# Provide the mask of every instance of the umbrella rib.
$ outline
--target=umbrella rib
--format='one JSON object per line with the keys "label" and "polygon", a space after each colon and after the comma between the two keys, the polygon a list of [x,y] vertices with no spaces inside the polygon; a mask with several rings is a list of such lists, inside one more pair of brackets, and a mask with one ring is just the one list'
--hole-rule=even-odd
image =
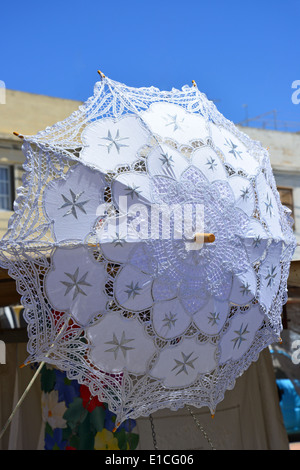
{"label": "umbrella rib", "polygon": [[[20,407],[27,395],[34,383],[45,363],[45,361],[42,361],[39,366],[29,383],[18,401],[0,433],[0,441],[3,436],[11,423],[17,411]],[[65,321],[61,329],[58,334],[56,339],[59,338],[65,327],[67,322]],[[49,356],[50,352],[53,347],[55,343],[53,343],[46,354],[45,357]],[[25,367],[28,363],[28,362],[21,365],[20,368]]]}
{"label": "umbrella rib", "polygon": [[12,412],[2,430],[0,434],[0,440],[5,433],[10,424],[14,417],[17,411],[23,402],[28,393],[36,379],[45,363],[41,362],[39,366],[31,380],[20,398]]}

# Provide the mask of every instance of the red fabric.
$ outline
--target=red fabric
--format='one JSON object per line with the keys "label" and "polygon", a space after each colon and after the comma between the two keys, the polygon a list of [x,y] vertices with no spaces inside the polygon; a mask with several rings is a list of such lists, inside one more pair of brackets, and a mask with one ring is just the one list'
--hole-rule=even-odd
{"label": "red fabric", "polygon": [[92,396],[90,392],[88,387],[84,385],[80,385],[80,395],[82,399],[83,403],[83,407],[87,409],[91,413],[96,407],[101,406],[105,408],[104,402],[100,402],[97,396]]}

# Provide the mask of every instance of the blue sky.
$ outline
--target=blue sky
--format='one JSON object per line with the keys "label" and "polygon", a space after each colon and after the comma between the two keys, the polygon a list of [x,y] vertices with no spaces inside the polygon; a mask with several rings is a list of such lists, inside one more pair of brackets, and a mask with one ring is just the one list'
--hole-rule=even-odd
{"label": "blue sky", "polygon": [[93,92],[94,82],[98,80],[97,69],[101,70],[112,79],[123,82],[131,86],[156,86],[162,89],[179,88],[195,79],[199,89],[211,99],[219,100],[215,104],[225,116],[235,122],[243,120],[245,116],[244,104],[248,104],[248,116],[252,117],[276,109],[280,120],[300,121],[300,106],[292,103],[292,82],[300,79],[300,0],[254,0],[250,1],[224,0],[195,0],[191,1],[165,0],[140,1],[134,0],[117,0],[110,2],[102,0],[53,0],[49,2],[16,0],[12,2],[2,2],[0,9],[1,26],[0,31],[1,47],[0,80],[4,81],[7,88],[41,94],[85,101]]}

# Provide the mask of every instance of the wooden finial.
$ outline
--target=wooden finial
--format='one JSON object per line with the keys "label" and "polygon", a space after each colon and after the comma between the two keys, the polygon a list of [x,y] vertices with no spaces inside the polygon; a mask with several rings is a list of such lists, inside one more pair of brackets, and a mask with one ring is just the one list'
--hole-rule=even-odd
{"label": "wooden finial", "polygon": [[120,425],[120,422],[116,423],[116,425],[113,429],[112,431],[113,433],[116,432],[116,431]]}
{"label": "wooden finial", "polygon": [[19,366],[20,369],[25,367],[26,365],[27,367],[28,362],[26,362],[22,364]]}
{"label": "wooden finial", "polygon": [[194,239],[195,242],[198,243],[213,243],[215,240],[215,235],[212,233],[196,233]]}
{"label": "wooden finial", "polygon": [[106,77],[105,76],[103,73],[104,72],[102,72],[99,70],[97,71],[100,76],[102,79]]}
{"label": "wooden finial", "polygon": [[13,132],[13,134],[21,139],[25,138],[24,137],[24,136],[16,132]]}
{"label": "wooden finial", "polygon": [[195,81],[196,80],[192,80],[192,83],[194,87],[197,87],[197,85]]}

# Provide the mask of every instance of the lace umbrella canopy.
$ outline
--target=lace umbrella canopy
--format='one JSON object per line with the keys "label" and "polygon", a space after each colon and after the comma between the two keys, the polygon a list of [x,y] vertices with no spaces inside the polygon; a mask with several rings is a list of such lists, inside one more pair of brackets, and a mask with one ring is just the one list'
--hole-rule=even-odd
{"label": "lace umbrella canopy", "polygon": [[[178,409],[188,404],[198,407],[207,406],[213,414],[225,391],[234,387],[235,381],[258,357],[261,350],[280,338],[282,305],[286,301],[287,281],[291,259],[296,245],[289,212],[280,202],[267,151],[224,118],[195,84],[166,92],[153,88],[132,88],[111,80],[101,74],[101,80],[96,83],[93,96],[68,118],[33,136],[24,136],[23,151],[26,157],[23,187],[19,188],[8,230],[1,242],[1,264],[16,281],[28,324],[28,363],[46,361],[67,372],[68,377],[88,386],[116,414],[119,424],[129,417],[146,416],[161,408]],[[177,236],[181,208],[203,207],[204,222],[203,233],[212,233],[216,240],[211,243],[194,244],[194,238]],[[149,208],[160,207],[168,208],[173,205],[177,209],[170,218],[168,237],[140,235],[141,222],[150,222]],[[133,235],[115,229],[116,225],[107,222],[118,219],[120,227],[134,226]],[[132,217],[137,203],[142,203],[146,210]],[[161,232],[162,226],[160,213],[155,219]]]}

